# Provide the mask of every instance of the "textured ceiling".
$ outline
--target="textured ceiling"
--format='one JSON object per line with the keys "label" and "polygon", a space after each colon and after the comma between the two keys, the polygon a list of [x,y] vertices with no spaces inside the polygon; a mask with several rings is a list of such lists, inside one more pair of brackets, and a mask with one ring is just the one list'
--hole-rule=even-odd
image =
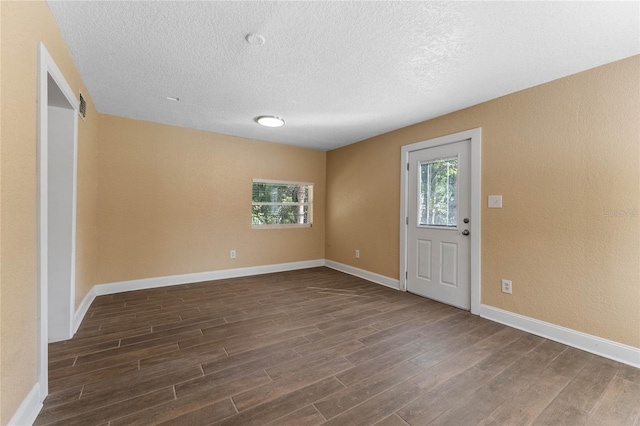
{"label": "textured ceiling", "polygon": [[[49,5],[99,112],[103,113],[324,150],[342,146],[558,78],[640,53],[640,2],[296,2],[172,2],[48,1]],[[263,128],[252,121],[259,115],[278,115],[287,121],[282,128]],[[266,43],[252,46],[244,38],[249,32],[263,35]],[[179,97],[179,103],[166,100],[167,96]]]}

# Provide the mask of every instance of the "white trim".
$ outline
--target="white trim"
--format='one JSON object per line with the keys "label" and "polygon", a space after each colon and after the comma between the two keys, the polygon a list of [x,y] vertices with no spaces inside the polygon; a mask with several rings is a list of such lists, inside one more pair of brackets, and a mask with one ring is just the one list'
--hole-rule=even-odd
{"label": "white trim", "polygon": [[7,424],[10,426],[18,426],[33,425],[43,406],[42,401],[45,397],[41,397],[40,386],[37,382],[24,399]]}
{"label": "white trim", "polygon": [[487,319],[536,335],[574,347],[600,356],[635,367],[640,369],[640,349],[564,327],[486,305],[480,305],[480,316]]}
{"label": "white trim", "polygon": [[313,186],[315,184],[311,182],[290,181],[276,180],[253,178],[251,183],[257,183],[276,184],[297,185]]}
{"label": "white trim", "polygon": [[86,295],[76,310],[74,317],[73,324],[73,334],[75,334],[79,327],[87,312],[94,300],[96,296],[96,286],[94,286]]}
{"label": "white trim", "polygon": [[43,44],[38,42],[38,66],[37,99],[37,168],[38,192],[37,196],[38,208],[38,260],[37,277],[39,285],[38,294],[38,319],[37,323],[38,351],[37,383],[46,397],[48,390],[48,327],[47,323],[48,313],[48,279],[46,271],[48,270],[48,200],[47,196],[48,190],[48,166],[47,162],[48,154],[48,128],[47,124],[48,116],[48,72],[49,62],[53,62]]}
{"label": "white trim", "polygon": [[[48,298],[48,284],[46,271],[48,270],[48,255],[47,251],[48,241],[48,165],[48,76],[50,75],[66,98],[74,111],[74,147],[72,219],[71,290],[72,302],[75,289],[75,240],[77,189],[77,118],[78,102],[60,70],[42,42],[38,42],[37,47],[37,174],[38,190],[37,194],[38,208],[38,269],[37,273],[38,285],[38,354],[37,377],[40,401],[44,400],[48,392],[48,328],[47,324],[48,312],[47,304]],[[68,315],[72,318],[72,307]],[[69,305],[73,307],[73,302]]]}
{"label": "white trim", "polygon": [[337,270],[378,284],[398,290],[399,288],[399,280],[365,270],[330,260],[325,260],[325,266],[329,268]]}
{"label": "white trim", "polygon": [[481,150],[481,127],[408,145],[401,146],[401,191],[400,214],[400,267],[398,288],[406,292],[406,273],[408,269],[407,260],[407,229],[406,218],[408,214],[408,173],[407,166],[411,152],[433,147],[467,140],[471,140],[471,189],[470,202],[472,231],[470,235],[471,253],[470,271],[471,275],[471,313],[478,315],[480,311],[481,276]]}
{"label": "white trim", "polygon": [[315,260],[269,265],[185,274],[109,283],[95,285],[85,297],[76,311],[74,318],[74,334],[79,327],[91,304],[97,296],[106,295],[130,291],[191,283],[272,273],[326,266],[333,269],[371,281],[397,290],[399,281],[385,276],[325,259],[317,259]]}
{"label": "white trim", "polygon": [[296,223],[294,224],[278,224],[258,225],[252,224],[252,229],[285,229],[306,228],[311,228],[313,224],[309,223],[301,224]]}
{"label": "white trim", "polygon": [[471,240],[471,313],[479,316],[481,301],[481,214],[482,204],[481,183],[482,171],[481,157],[482,141],[481,128],[477,128],[471,131],[471,206],[471,218],[473,225],[473,231],[470,236]]}
{"label": "white trim", "polygon": [[96,296],[146,289],[199,282],[249,276],[317,267],[325,266],[324,259],[313,260],[260,266],[239,268],[223,270],[202,272],[168,276],[150,278],[118,282],[94,285],[93,290]]}
{"label": "white trim", "polygon": [[261,206],[277,206],[281,205],[286,206],[308,206],[311,204],[308,202],[301,202],[303,203],[297,202],[252,202],[252,205]]}
{"label": "white trim", "polygon": [[71,271],[70,280],[71,284],[70,291],[70,305],[69,338],[72,338],[76,330],[74,327],[74,315],[76,283],[76,248],[77,226],[77,191],[78,169],[78,109],[79,103],[74,96],[75,104],[71,103],[75,111],[74,116],[73,154],[72,186],[71,233]]}
{"label": "white trim", "polygon": [[122,292],[199,282],[271,273],[296,270],[317,267],[321,267],[325,265],[324,259],[318,259],[316,260],[306,261],[251,267],[177,275],[150,278],[102,284],[95,285],[86,295],[76,311],[74,318],[74,335],[77,330],[94,300],[97,296],[113,294]]}
{"label": "white trim", "polygon": [[[398,290],[399,286],[399,280],[327,259],[315,260],[204,272],[127,281],[95,285],[85,297],[76,311],[74,322],[74,333],[78,327],[96,296],[167,286],[279,272],[325,266],[378,284]],[[521,315],[486,305],[480,305],[478,313],[481,317],[580,349],[623,363],[640,368],[640,349]]]}

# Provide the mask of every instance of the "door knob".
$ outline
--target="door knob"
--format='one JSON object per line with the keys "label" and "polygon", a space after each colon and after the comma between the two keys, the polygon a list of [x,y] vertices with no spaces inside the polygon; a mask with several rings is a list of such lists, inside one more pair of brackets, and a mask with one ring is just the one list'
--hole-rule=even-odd
{"label": "door knob", "polygon": [[466,229],[462,231],[462,235],[467,236],[470,234],[469,230]]}

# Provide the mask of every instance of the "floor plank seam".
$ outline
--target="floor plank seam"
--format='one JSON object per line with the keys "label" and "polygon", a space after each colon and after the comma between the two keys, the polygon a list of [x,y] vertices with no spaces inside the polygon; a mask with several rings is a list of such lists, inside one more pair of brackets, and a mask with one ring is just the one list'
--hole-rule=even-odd
{"label": "floor plank seam", "polygon": [[[616,363],[491,322],[450,307],[405,293],[396,292],[326,268],[153,289],[97,297],[73,340],[50,344],[50,396],[44,403],[43,416],[81,423],[84,416],[97,424],[117,424],[144,419],[193,419],[219,411],[214,422],[258,424],[299,421],[316,423],[367,420],[367,424],[449,422],[453,419],[477,419],[459,424],[482,421],[509,424],[544,422],[548,424],[600,422],[622,416],[614,408],[640,397],[640,375]],[[625,424],[640,421],[640,408],[625,406]],[[469,399],[479,405],[480,413],[461,409]],[[456,403],[447,395],[467,394]]]}
{"label": "floor plank seam", "polygon": [[240,413],[240,412],[237,407],[233,398],[233,396],[229,397],[229,398],[234,409],[236,414]]}

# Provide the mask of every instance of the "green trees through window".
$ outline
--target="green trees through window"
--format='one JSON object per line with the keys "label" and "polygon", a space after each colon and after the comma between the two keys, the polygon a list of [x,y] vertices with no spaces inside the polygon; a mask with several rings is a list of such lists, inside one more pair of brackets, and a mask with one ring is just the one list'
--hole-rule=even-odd
{"label": "green trees through window", "polygon": [[302,225],[311,223],[311,212],[312,184],[291,182],[281,183],[254,180],[252,194],[252,225],[256,226],[269,225]]}
{"label": "green trees through window", "polygon": [[420,225],[433,226],[442,226],[453,227],[457,226],[457,175],[458,158],[441,159],[420,164],[420,208],[419,215]]}

